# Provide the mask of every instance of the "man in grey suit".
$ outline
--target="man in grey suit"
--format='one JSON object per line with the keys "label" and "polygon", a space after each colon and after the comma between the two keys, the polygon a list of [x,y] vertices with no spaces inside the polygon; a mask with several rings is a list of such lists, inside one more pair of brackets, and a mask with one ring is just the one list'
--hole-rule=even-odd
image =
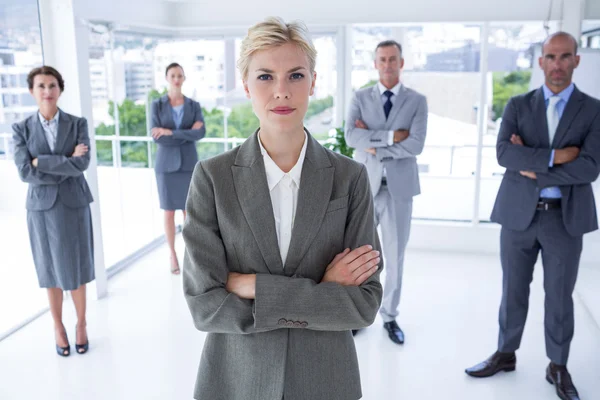
{"label": "man in grey suit", "polygon": [[379,43],[376,49],[375,68],[379,70],[380,81],[374,86],[358,90],[352,100],[346,122],[345,137],[348,145],[356,149],[354,158],[366,166],[374,199],[376,225],[381,224],[382,234],[382,246],[386,263],[386,276],[382,306],[380,312],[390,339],[395,343],[404,344],[404,333],[398,325],[396,320],[401,293],[404,257],[405,249],[409,238],[412,214],[412,198],[420,193],[419,175],[416,156],[422,152],[426,136],[428,111],[426,97],[404,86],[400,81],[400,72],[404,64],[401,45],[395,41],[390,40]]}
{"label": "man in grey suit", "polygon": [[574,328],[573,293],[578,271],[583,235],[598,228],[594,196],[591,184],[597,179],[600,171],[600,101],[582,93],[572,83],[573,70],[579,65],[576,40],[567,33],[559,32],[552,35],[545,41],[539,63],[545,74],[545,85],[536,90],[510,99],[506,107],[497,143],[498,163],[506,168],[491,219],[502,225],[500,250],[503,273],[503,287],[499,318],[500,329],[498,351],[485,361],[467,370],[467,374],[476,377],[489,377],[500,371],[513,371],[516,366],[515,351],[519,348],[528,310],[529,287],[532,280],[534,265],[541,249],[544,272],[546,354],[551,361],[546,371],[546,380],[555,386],[559,398],[573,400],[580,399],[566,367]]}

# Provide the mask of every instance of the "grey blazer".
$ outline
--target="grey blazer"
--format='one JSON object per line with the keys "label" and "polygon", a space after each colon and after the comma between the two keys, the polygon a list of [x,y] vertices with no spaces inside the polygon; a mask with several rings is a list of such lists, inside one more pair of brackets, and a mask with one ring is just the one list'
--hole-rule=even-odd
{"label": "grey blazer", "polygon": [[175,129],[175,124],[172,114],[172,108],[167,95],[153,101],[151,109],[151,128],[158,127],[173,130],[173,136],[163,136],[153,142],[158,143],[155,164],[155,171],[159,173],[181,171],[193,171],[198,158],[195,142],[203,138],[206,131],[205,126],[199,129],[195,130],[190,129],[196,121],[200,121],[204,123],[204,120],[200,104],[197,102],[184,96],[184,113],[180,129]]}
{"label": "grey blazer", "polygon": [[[183,230],[186,252],[183,273],[184,292],[196,329],[208,332],[197,377],[195,398],[215,400],[334,400],[353,400],[361,397],[359,369],[351,330],[372,325],[381,302],[382,288],[379,280],[380,270],[359,287],[320,282],[329,263],[342,250],[368,244],[381,249],[374,224],[373,203],[364,167],[350,159],[325,149],[309,135],[290,247],[284,268],[279,252],[274,219],[263,159],[255,133],[239,147],[216,157],[202,161],[195,168],[186,207],[188,214]],[[230,271],[256,275],[256,300],[244,300],[224,289]]]}
{"label": "grey blazer", "polygon": [[[568,233],[573,236],[578,236],[598,229],[598,224],[594,197],[591,183],[596,180],[600,172],[600,101],[583,93],[576,88],[572,94],[561,118],[552,145],[549,141],[545,101],[542,88],[511,98],[505,109],[497,142],[497,156],[499,164],[507,169],[501,183],[491,217],[491,220],[513,230],[523,231],[529,227],[536,211],[536,205],[539,199],[541,189],[558,185],[562,194],[562,211],[564,223]],[[550,168],[551,149],[558,149],[575,145],[582,149],[576,161]],[[513,145],[509,140],[513,133],[522,136],[525,146]],[[520,175],[519,171],[531,171],[536,173],[537,181]]]}
{"label": "grey blazer", "polygon": [[[409,198],[420,194],[420,187],[419,174],[416,156],[422,153],[426,136],[428,112],[426,97],[402,85],[396,100],[386,121],[378,85],[357,90],[352,100],[345,124],[345,137],[347,144],[355,149],[354,158],[366,166],[371,186],[371,191],[375,195],[379,192],[384,164],[386,171],[388,188],[395,196]],[[389,130],[405,129],[410,131],[409,137],[402,142],[388,146],[388,140]],[[368,130],[356,128],[355,122],[358,118],[368,125]],[[377,156],[372,155],[364,150],[370,148],[376,148]]]}
{"label": "grey blazer", "polygon": [[[73,208],[86,206],[93,201],[91,193],[83,173],[88,168],[90,160],[90,152],[81,157],[70,157],[77,145],[82,143],[90,146],[87,123],[86,119],[71,115],[60,110],[56,144],[53,153],[50,149],[42,125],[36,112],[21,122],[13,124],[14,158],[21,180],[29,184],[26,202],[26,209],[34,211],[41,211],[50,209],[58,199],[64,204]],[[34,168],[31,163],[34,158],[38,158],[38,166]]]}

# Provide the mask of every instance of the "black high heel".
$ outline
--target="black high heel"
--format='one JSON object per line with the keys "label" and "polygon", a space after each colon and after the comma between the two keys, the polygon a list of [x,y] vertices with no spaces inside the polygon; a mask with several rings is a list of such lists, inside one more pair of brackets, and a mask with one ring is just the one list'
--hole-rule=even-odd
{"label": "black high heel", "polygon": [[64,357],[68,357],[70,354],[70,345],[68,341],[68,337],[65,332],[65,336],[67,337],[67,341],[68,345],[65,347],[60,347],[57,343],[56,346],[56,351],[58,355]]}
{"label": "black high heel", "polygon": [[[89,340],[88,338],[87,343],[81,345],[76,343],[75,348],[76,346],[76,352],[79,354],[85,354],[89,349]],[[77,325],[76,327],[76,336],[77,334]]]}

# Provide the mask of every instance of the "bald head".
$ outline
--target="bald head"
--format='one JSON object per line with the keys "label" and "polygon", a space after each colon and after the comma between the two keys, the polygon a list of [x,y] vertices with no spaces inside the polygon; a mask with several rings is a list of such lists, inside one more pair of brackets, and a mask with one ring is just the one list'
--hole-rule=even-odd
{"label": "bald head", "polygon": [[570,42],[573,50],[573,55],[576,55],[578,50],[578,44],[576,39],[570,34],[566,32],[561,31],[554,33],[547,37],[543,43],[542,51],[543,55],[546,51],[546,48],[554,42]]}
{"label": "bald head", "polygon": [[559,93],[571,84],[574,70],[579,65],[580,57],[577,53],[577,40],[571,35],[565,32],[558,32],[549,36],[543,43],[542,54],[539,60],[539,64],[545,75],[545,82],[549,89],[555,93]]}

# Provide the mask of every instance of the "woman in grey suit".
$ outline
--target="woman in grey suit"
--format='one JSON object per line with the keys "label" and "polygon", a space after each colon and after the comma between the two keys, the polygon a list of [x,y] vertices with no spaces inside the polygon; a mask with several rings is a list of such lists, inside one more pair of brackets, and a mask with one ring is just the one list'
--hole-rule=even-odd
{"label": "woman in grey suit", "polygon": [[166,69],[165,75],[169,85],[168,94],[152,102],[152,111],[151,134],[157,145],[155,168],[160,204],[161,209],[165,210],[164,219],[165,232],[171,253],[170,261],[172,274],[180,274],[179,265],[175,249],[175,210],[182,210],[185,219],[185,203],[194,167],[198,159],[196,147],[196,142],[204,137],[205,133],[204,121],[200,105],[197,101],[193,101],[182,94],[182,86],[185,80],[185,75],[182,67],[176,63],[172,63]]}
{"label": "woman in grey suit", "polygon": [[374,224],[373,203],[365,167],[348,158],[325,149],[304,129],[303,122],[315,83],[316,50],[304,25],[299,23],[287,24],[276,17],[251,27],[242,44],[239,65],[246,93],[260,122],[259,129],[239,147],[214,158],[197,163],[186,206],[188,213],[183,229],[186,251],[183,279],[184,293],[197,329],[208,332],[198,372],[194,397],[198,399],[227,400],[354,400],[361,398],[359,368],[351,330],[368,326],[373,322],[381,302],[379,243]]}
{"label": "woman in grey suit", "polygon": [[77,314],[76,337],[76,350],[80,355],[88,351],[88,343],[86,327],[86,284],[95,279],[93,252],[92,224],[89,204],[93,199],[83,173],[88,167],[90,161],[89,148],[90,144],[86,120],[66,113],[57,107],[57,102],[64,89],[64,81],[59,72],[48,66],[32,69],[27,79],[30,92],[34,96],[39,108],[37,113],[13,125],[15,149],[14,157],[21,180],[29,184],[26,203],[28,228],[32,252],[40,287],[47,288],[51,312],[54,322],[57,353],[62,356],[70,355],[70,346],[62,318],[63,290],[71,291]]}

